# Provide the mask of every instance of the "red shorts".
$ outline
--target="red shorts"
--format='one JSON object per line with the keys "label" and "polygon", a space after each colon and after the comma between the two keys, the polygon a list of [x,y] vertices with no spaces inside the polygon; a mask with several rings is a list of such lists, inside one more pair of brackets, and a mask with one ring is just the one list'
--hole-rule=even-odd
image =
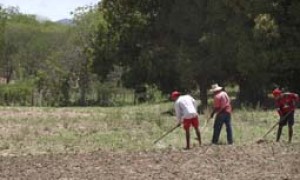
{"label": "red shorts", "polygon": [[195,117],[190,119],[184,119],[183,122],[183,126],[185,130],[189,130],[189,129],[191,125],[195,128],[198,128],[199,127],[199,123],[198,116]]}

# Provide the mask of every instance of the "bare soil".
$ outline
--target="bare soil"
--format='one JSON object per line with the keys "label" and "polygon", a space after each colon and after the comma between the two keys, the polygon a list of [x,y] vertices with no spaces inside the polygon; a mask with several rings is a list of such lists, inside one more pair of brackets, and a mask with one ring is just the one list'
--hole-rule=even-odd
{"label": "bare soil", "polygon": [[112,152],[100,150],[95,152],[80,154],[75,153],[71,154],[49,154],[35,155],[13,156],[0,156],[0,179],[59,179],[63,180],[70,179],[99,179],[103,180],[110,179],[144,179],[204,179],[215,180],[219,179],[242,180],[266,179],[275,180],[296,180],[300,179],[300,144],[291,144],[266,142],[259,144],[256,143],[242,146],[214,145],[205,145],[201,147],[194,147],[188,151],[176,149],[171,147],[159,150],[138,152]]}

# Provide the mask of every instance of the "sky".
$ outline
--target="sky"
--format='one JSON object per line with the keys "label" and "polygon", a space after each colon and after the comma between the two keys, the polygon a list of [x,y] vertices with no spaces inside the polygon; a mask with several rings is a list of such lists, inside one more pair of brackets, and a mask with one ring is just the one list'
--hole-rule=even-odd
{"label": "sky", "polygon": [[66,18],[71,19],[73,15],[70,15],[70,12],[74,11],[77,7],[81,7],[87,5],[93,5],[99,2],[101,0],[0,0],[0,4],[4,6],[5,8],[9,6],[19,7],[19,12],[20,12],[24,14],[32,14],[44,17],[50,19],[51,21],[55,21]]}

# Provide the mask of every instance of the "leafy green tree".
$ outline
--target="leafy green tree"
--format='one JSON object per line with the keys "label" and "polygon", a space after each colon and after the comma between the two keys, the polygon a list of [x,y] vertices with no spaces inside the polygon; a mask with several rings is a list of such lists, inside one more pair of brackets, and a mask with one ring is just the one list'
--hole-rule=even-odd
{"label": "leafy green tree", "polygon": [[[232,84],[237,83],[240,88],[238,98],[241,103],[254,104],[263,101],[272,82],[276,80],[282,82],[287,79],[291,79],[287,82],[296,81],[294,71],[289,72],[284,76],[276,76],[277,72],[289,71],[297,63],[290,60],[297,58],[296,52],[287,54],[288,50],[297,46],[297,41],[291,41],[292,38],[297,39],[299,33],[294,32],[298,20],[297,16],[298,5],[297,1],[268,1],[224,0],[220,1],[206,0],[197,1],[193,0],[185,2],[177,0],[153,1],[126,1],[115,0],[111,1],[102,1],[100,11],[102,11],[108,24],[108,34],[100,33],[102,38],[109,36],[113,43],[104,43],[104,46],[108,47],[104,61],[108,67],[113,67],[113,64],[123,65],[124,69],[123,80],[130,88],[143,83],[157,84],[160,89],[167,93],[173,89],[184,90],[199,87],[200,91],[200,98],[204,106],[207,104],[207,90],[211,83]],[[285,23],[281,23],[279,19],[286,16],[292,17],[288,22],[285,17]],[[283,59],[288,59],[282,63],[278,63]],[[102,71],[106,75],[109,71]],[[279,44],[284,44],[284,48]]]}
{"label": "leafy green tree", "polygon": [[163,92],[168,93],[175,88],[181,89],[180,77],[177,70],[176,52],[171,43],[166,42],[168,38],[165,36],[164,29],[156,25],[160,7],[163,6],[167,7],[164,1],[145,1],[140,2],[132,1],[103,1],[104,14],[110,30],[108,35],[112,40],[109,44],[110,50],[103,54],[113,55],[108,57],[105,62],[119,65],[123,67],[123,75],[122,77],[123,83],[126,87],[137,88],[142,85],[149,84],[156,84]]}
{"label": "leafy green tree", "polygon": [[103,17],[97,9],[97,5],[93,6],[78,7],[74,13],[74,23],[75,21],[74,34],[75,34],[74,41],[78,49],[79,57],[82,59],[79,63],[79,77],[80,99],[80,105],[86,105],[86,99],[89,87],[90,78],[93,68],[95,49],[101,47],[101,44],[95,45],[97,39],[97,35],[98,29],[102,30],[104,25]]}
{"label": "leafy green tree", "polygon": [[[5,45],[5,33],[7,17],[7,12],[6,14],[5,8],[4,10],[0,4],[0,63],[3,68],[5,63],[4,57]],[[0,68],[2,76],[3,76],[5,69],[4,67],[4,69]]]}
{"label": "leafy green tree", "polygon": [[204,107],[207,105],[207,90],[212,82],[224,83],[231,75],[229,74],[235,71],[231,69],[233,62],[232,57],[234,53],[232,43],[228,43],[231,32],[226,30],[230,18],[234,16],[230,8],[226,5],[224,1],[190,1],[186,2],[174,0],[176,1],[169,1],[169,6],[165,6],[166,9],[160,13],[161,19],[160,26],[169,37],[167,41],[175,46],[177,53],[176,58],[179,75],[181,78],[180,84],[183,85],[182,89],[194,89],[196,84],[200,90],[200,98]]}
{"label": "leafy green tree", "polygon": [[9,80],[12,79],[16,81],[24,81],[30,79],[34,79],[37,87],[38,97],[44,98],[45,101],[49,100],[54,102],[50,104],[56,104],[58,100],[55,96],[49,96],[49,94],[59,94],[60,79],[65,76],[63,75],[69,72],[69,67],[67,62],[72,57],[66,58],[68,50],[64,49],[71,46],[63,46],[70,42],[68,39],[69,38],[68,31],[69,27],[50,22],[38,22],[34,16],[30,16],[14,13],[16,14],[8,14],[9,18],[7,19],[4,36],[5,47],[4,52],[3,67],[5,67],[5,73]]}
{"label": "leafy green tree", "polygon": [[300,26],[299,28],[300,20],[300,2],[296,0],[278,0],[274,5],[274,10],[273,15],[275,20],[278,24],[279,39],[276,45],[276,54],[272,64],[272,69],[273,77],[272,79],[274,83],[280,86],[299,93],[300,85],[300,80],[298,77],[298,73],[300,69],[300,65],[299,60],[300,56],[299,52],[300,43],[299,45],[300,35]]}

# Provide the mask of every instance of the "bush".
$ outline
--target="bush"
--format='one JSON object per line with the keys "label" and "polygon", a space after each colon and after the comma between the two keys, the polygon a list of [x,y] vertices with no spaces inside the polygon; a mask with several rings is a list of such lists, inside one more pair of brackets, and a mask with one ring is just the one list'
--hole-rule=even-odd
{"label": "bush", "polygon": [[0,85],[0,104],[3,105],[23,105],[21,106],[30,105],[32,102],[32,94],[34,86],[32,81],[26,81],[22,82],[15,82],[11,84],[6,84]]}

